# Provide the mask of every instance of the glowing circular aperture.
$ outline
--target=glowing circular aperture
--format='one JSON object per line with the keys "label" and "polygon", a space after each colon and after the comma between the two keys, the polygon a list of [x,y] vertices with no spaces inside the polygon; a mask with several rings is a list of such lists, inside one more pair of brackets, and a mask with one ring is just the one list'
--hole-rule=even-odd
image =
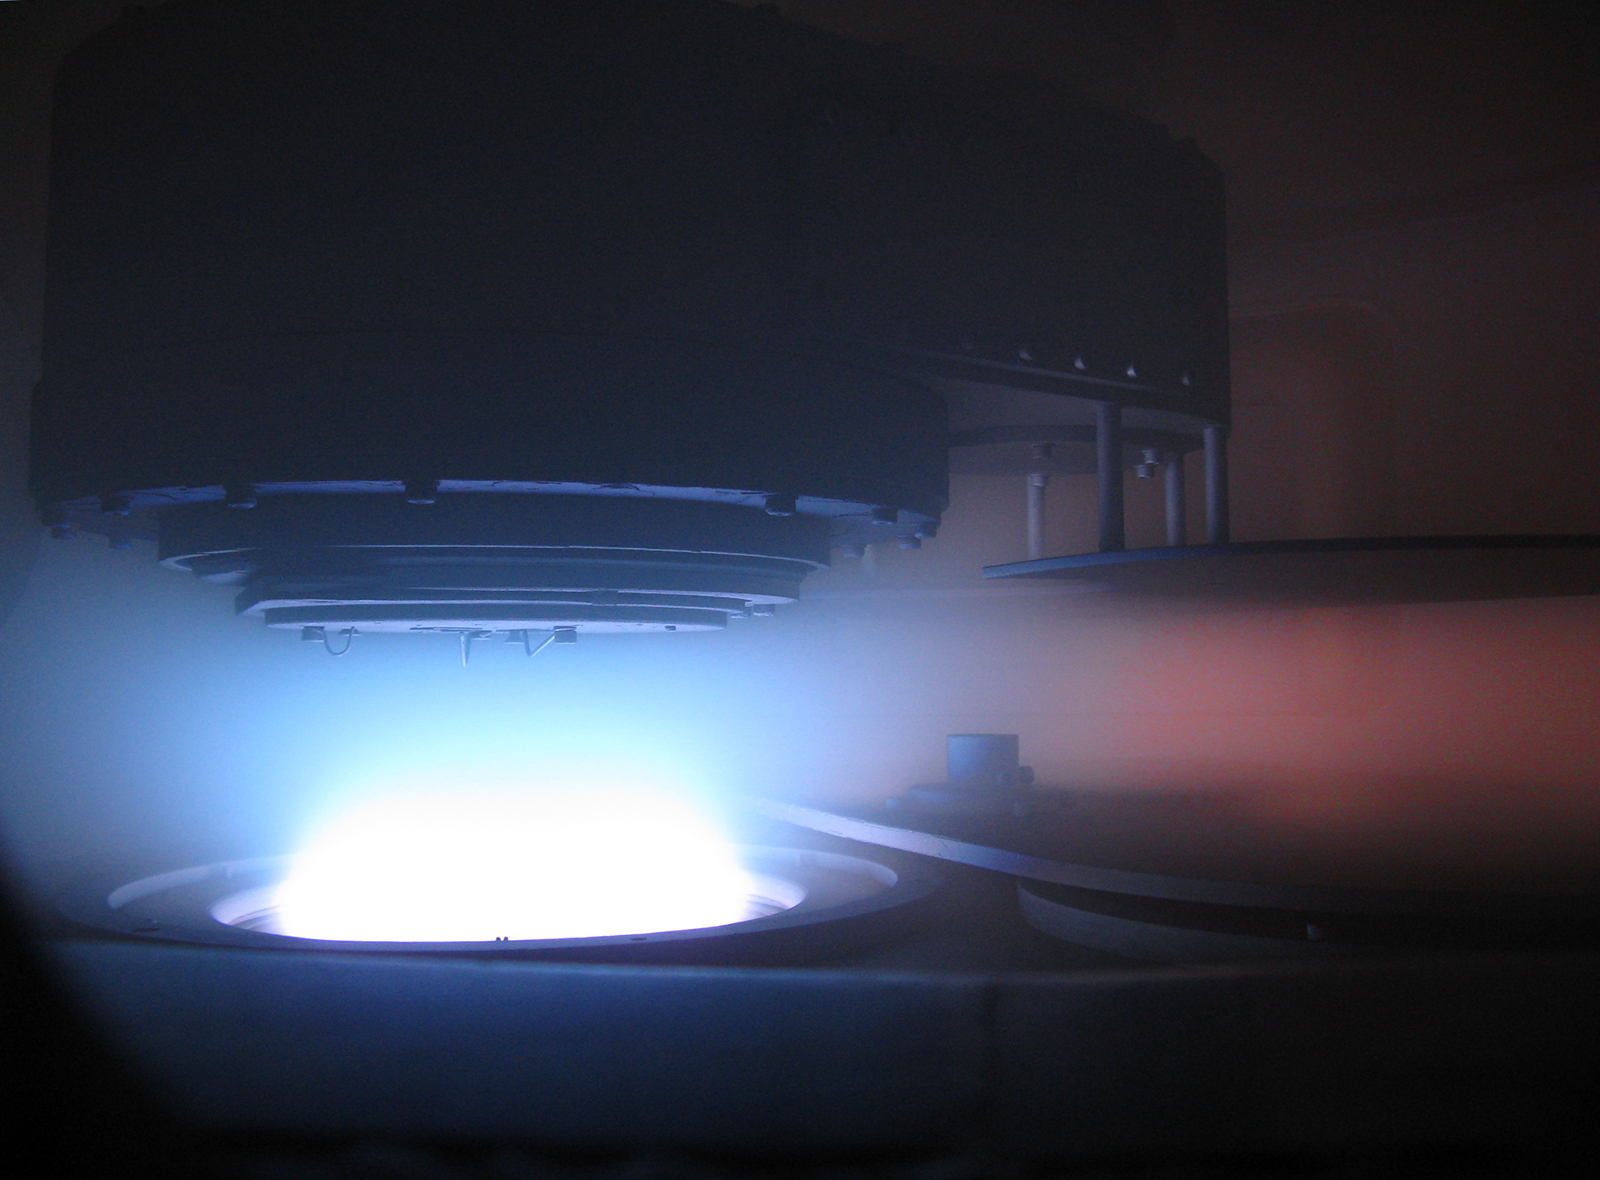
{"label": "glowing circular aperture", "polygon": [[721,926],[747,917],[752,881],[738,861],[733,847],[707,818],[683,801],[663,792],[594,787],[555,791],[407,796],[376,801],[347,812],[322,830],[301,853],[277,893],[278,932],[295,937],[357,941],[439,942],[581,938]]}

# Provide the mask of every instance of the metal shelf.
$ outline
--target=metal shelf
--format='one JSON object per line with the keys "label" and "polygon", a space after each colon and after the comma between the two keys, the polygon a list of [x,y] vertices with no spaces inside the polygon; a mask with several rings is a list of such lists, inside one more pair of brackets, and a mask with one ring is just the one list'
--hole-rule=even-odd
{"label": "metal shelf", "polygon": [[1600,595],[1600,535],[1500,535],[1330,539],[1171,546],[1070,555],[985,567],[985,578],[1056,578],[1091,584],[1127,597],[1255,606],[1304,607]]}

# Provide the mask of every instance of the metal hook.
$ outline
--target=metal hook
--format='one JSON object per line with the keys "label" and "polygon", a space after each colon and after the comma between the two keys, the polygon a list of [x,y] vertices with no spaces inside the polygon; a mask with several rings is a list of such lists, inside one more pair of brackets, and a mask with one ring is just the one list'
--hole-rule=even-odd
{"label": "metal hook", "polygon": [[328,654],[335,657],[344,655],[350,650],[356,632],[355,628],[349,628],[338,633],[345,638],[345,645],[337,651],[333,649],[326,631],[322,635],[322,642]]}
{"label": "metal hook", "polygon": [[522,641],[526,655],[532,657],[554,642],[557,634],[553,631],[536,646],[532,645],[529,631],[522,631]]}

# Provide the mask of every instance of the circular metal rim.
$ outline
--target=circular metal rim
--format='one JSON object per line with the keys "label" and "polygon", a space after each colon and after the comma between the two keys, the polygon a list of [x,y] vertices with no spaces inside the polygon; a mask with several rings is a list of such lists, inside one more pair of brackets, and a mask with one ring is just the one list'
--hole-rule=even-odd
{"label": "circular metal rim", "polygon": [[[96,873],[79,880],[58,899],[58,909],[71,921],[103,932],[170,944],[306,952],[439,955],[456,957],[651,958],[658,952],[666,956],[747,942],[784,951],[783,943],[828,928],[870,923],[928,900],[942,884],[939,874],[915,863],[894,868],[875,860],[816,850],[763,846],[738,846],[740,858],[767,857],[807,867],[828,869],[890,879],[880,893],[841,904],[808,908],[804,902],[782,912],[714,927],[565,939],[446,942],[371,942],[298,938],[225,925],[210,914],[211,901],[201,908],[194,926],[141,927],[141,919],[124,909],[140,898],[208,880],[225,880],[287,862],[287,856],[218,862],[130,879],[126,873]],[[118,894],[149,887],[115,901]]]}

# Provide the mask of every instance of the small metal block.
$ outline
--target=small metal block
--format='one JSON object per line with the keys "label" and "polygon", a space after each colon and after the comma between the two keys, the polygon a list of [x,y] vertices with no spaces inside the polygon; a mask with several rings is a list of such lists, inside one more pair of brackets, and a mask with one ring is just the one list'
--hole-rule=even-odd
{"label": "small metal block", "polygon": [[902,536],[897,539],[897,547],[903,550],[913,550],[920,549],[922,543],[920,537],[914,536]]}
{"label": "small metal block", "polygon": [[125,516],[130,512],[131,504],[129,496],[124,493],[112,493],[103,495],[99,499],[99,507],[102,515]]}
{"label": "small metal block", "polygon": [[69,523],[66,524],[54,525],[50,527],[50,535],[53,539],[60,540],[70,540],[76,535],[74,527]]}
{"label": "small metal block", "polygon": [[764,510],[768,516],[792,516],[797,514],[798,510],[795,496],[783,494],[773,494],[766,496],[764,504]]}
{"label": "small metal block", "polygon": [[132,538],[122,533],[114,533],[108,536],[108,548],[115,551],[124,551],[132,548]]}
{"label": "small metal block", "polygon": [[301,632],[300,637],[302,642],[323,642],[325,638],[325,633],[323,628],[318,626],[306,626],[301,628]]}
{"label": "small metal block", "polygon": [[255,488],[247,484],[230,484],[224,485],[224,502],[229,508],[244,509],[250,509],[257,506],[258,500]]}
{"label": "small metal block", "polygon": [[856,542],[847,542],[838,546],[840,553],[845,557],[858,559],[865,556],[866,548],[864,544]]}
{"label": "small metal block", "polygon": [[775,604],[765,603],[758,603],[751,606],[751,613],[756,616],[761,617],[770,617],[776,614],[776,608]]}
{"label": "small metal block", "polygon": [[871,517],[872,523],[887,524],[898,524],[898,510],[888,507],[877,507],[872,510]]}
{"label": "small metal block", "polygon": [[937,535],[939,526],[935,523],[929,522],[916,525],[913,531],[913,535],[918,539],[927,540],[933,539]]}
{"label": "small metal block", "polygon": [[407,503],[422,506],[436,504],[439,494],[439,481],[434,479],[405,480],[404,493]]}
{"label": "small metal block", "polygon": [[554,631],[554,643],[559,644],[576,644],[578,637],[576,627],[556,627]]}

